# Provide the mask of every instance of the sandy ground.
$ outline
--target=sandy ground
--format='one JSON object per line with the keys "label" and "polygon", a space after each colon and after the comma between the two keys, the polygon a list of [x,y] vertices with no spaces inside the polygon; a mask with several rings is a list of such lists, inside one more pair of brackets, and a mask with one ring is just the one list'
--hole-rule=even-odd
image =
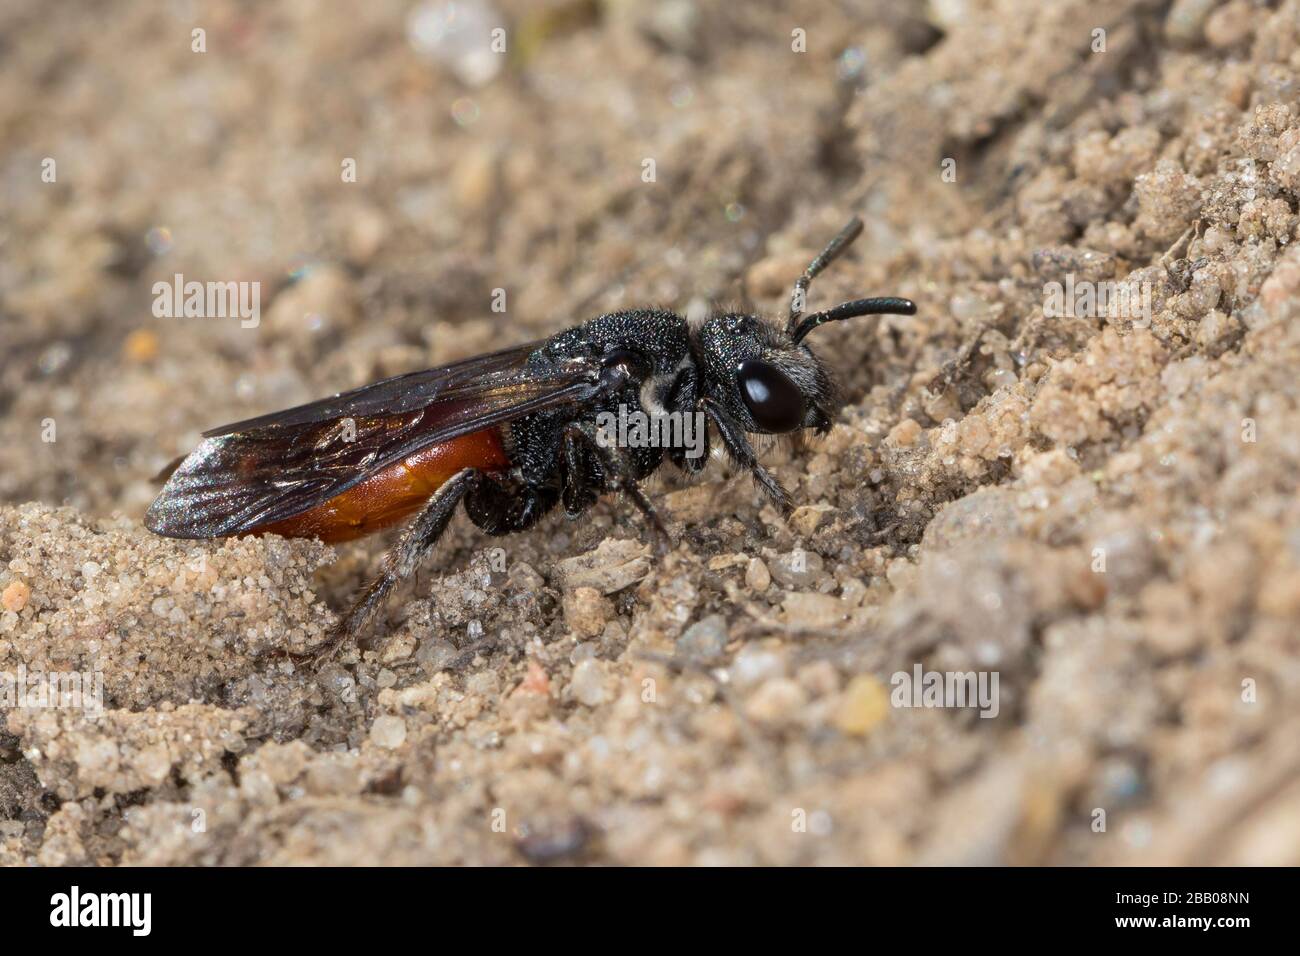
{"label": "sandy ground", "polygon": [[[0,11],[0,596],[0,673],[81,673],[102,683],[103,710],[9,705],[0,716],[0,861],[8,864],[543,863],[685,864],[1300,863],[1300,501],[1300,251],[1300,3],[1295,0],[890,0],[806,5],[493,0],[458,5],[461,22],[507,26],[507,53],[473,56],[438,41],[445,5],[374,1],[325,12],[308,3],[6,4]],[[157,470],[211,427],[393,374],[547,334],[602,311],[651,302],[698,314],[718,302],[745,302],[776,315],[809,256],[855,211],[869,222],[864,239],[813,287],[814,304],[879,293],[914,297],[921,313],[822,329],[811,341],[841,378],[849,403],[828,438],[765,452],[802,507],[786,522],[721,462],[698,484],[667,474],[650,489],[671,516],[678,544],[660,559],[627,503],[606,499],[581,523],[556,517],[522,537],[485,540],[461,517],[421,576],[393,599],[368,645],[317,671],[286,654],[316,645],[380,561],[383,539],[336,547],[276,538],[184,543],[152,537],[140,524]],[[188,279],[261,282],[261,320],[154,317],[152,285],[179,272]],[[894,674],[927,671],[997,674],[999,711],[894,706]],[[1109,306],[1053,315],[1047,285],[1067,278],[1149,292],[1149,311]]]}

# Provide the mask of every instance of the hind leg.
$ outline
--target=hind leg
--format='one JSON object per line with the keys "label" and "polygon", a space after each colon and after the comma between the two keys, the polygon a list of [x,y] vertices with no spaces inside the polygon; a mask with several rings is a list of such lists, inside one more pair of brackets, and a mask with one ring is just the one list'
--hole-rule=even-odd
{"label": "hind leg", "polygon": [[442,485],[418,515],[407,524],[395,546],[386,554],[382,574],[367,587],[342,620],[329,641],[316,655],[318,663],[332,657],[344,643],[354,641],[359,637],[393,588],[412,574],[441,537],[461,500],[483,480],[482,472],[466,467]]}

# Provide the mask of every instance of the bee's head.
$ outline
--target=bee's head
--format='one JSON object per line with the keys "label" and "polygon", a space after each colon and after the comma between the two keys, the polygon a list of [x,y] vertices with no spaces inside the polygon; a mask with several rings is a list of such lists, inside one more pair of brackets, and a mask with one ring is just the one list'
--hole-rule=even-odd
{"label": "bee's head", "polygon": [[757,316],[731,313],[715,315],[706,320],[700,331],[705,393],[722,405],[748,433],[784,433],[807,427],[826,430],[834,409],[835,389],[826,368],[807,347],[795,344],[789,335]]}
{"label": "bee's head", "polygon": [[730,313],[716,314],[705,321],[699,332],[705,394],[721,404],[747,432],[770,434],[789,433],[806,427],[822,433],[829,428],[836,403],[836,389],[826,367],[803,341],[807,334],[823,323],[867,314],[915,314],[915,305],[907,299],[883,298],[854,301],[810,316],[784,330],[753,315]]}

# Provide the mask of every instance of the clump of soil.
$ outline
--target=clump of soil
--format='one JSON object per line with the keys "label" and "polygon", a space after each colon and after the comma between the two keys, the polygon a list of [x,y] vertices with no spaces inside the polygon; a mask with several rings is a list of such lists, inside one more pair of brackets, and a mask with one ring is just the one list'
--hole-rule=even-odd
{"label": "clump of soil", "polygon": [[[0,862],[11,864],[482,863],[1300,863],[1300,501],[1300,252],[1300,2],[1095,0],[777,5],[476,2],[470,18],[507,27],[507,53],[466,59],[438,40],[442,4],[379,2],[330,13],[297,6],[140,7],[99,22],[30,2],[0,12],[12,80],[0,95],[4,193],[0,236],[0,674],[79,673],[98,686],[102,710],[7,706],[0,718]],[[866,236],[813,286],[814,304],[882,293],[915,298],[920,313],[825,327],[808,340],[839,376],[848,404],[826,439],[773,445],[763,457],[801,506],[787,521],[722,461],[696,484],[666,473],[650,489],[672,520],[677,544],[659,557],[628,503],[609,498],[576,524],[557,517],[521,537],[485,540],[460,518],[419,580],[398,593],[369,642],[319,670],[300,662],[379,563],[383,540],[337,547],[272,538],[187,543],[153,537],[140,524],[157,471],[208,428],[403,371],[546,335],[602,311],[654,302],[694,315],[725,301],[779,314],[794,276],[853,212],[867,219]],[[155,318],[153,283],[186,279],[262,282],[261,320]],[[997,674],[997,710],[898,706],[893,675],[921,671]],[[1082,284],[1127,292],[1058,311],[1051,291]]]}

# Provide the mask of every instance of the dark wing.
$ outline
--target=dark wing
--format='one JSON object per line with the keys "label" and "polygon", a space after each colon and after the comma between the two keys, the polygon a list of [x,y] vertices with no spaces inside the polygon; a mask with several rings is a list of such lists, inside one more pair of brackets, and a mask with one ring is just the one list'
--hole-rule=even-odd
{"label": "dark wing", "polygon": [[378,471],[426,447],[547,409],[583,403],[598,392],[599,361],[569,358],[550,365],[525,365],[535,344],[393,378],[303,406],[213,430],[172,475],[144,519],[151,531],[169,537],[204,538],[236,534],[297,515],[339,494]]}
{"label": "dark wing", "polygon": [[541,340],[429,369],[402,374],[296,407],[232,423],[205,431],[202,435],[207,438],[254,430],[273,425],[298,425],[350,417],[391,415],[425,407],[447,391],[485,377],[520,370],[531,353],[542,346]]}

